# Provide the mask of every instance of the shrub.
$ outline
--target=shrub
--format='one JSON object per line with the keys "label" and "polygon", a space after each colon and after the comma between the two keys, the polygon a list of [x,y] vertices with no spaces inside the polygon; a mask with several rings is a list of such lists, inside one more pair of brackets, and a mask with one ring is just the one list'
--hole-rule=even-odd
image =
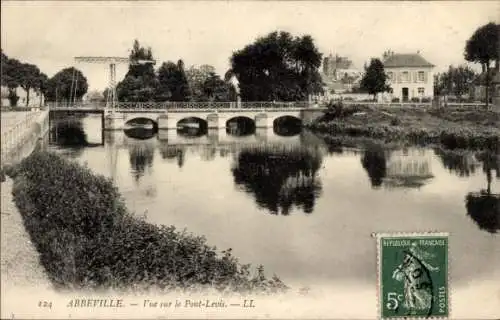
{"label": "shrub", "polygon": [[400,102],[400,99],[398,98],[392,98],[391,102],[398,103]]}
{"label": "shrub", "polygon": [[410,101],[413,102],[420,102],[420,99],[416,97],[413,97],[413,99],[412,97]]}
{"label": "shrub", "polygon": [[279,292],[288,288],[276,277],[269,280],[263,276],[263,269],[259,267],[257,277],[250,276],[250,266],[239,264],[237,259],[232,256],[231,250],[223,251],[221,256],[211,247],[205,244],[205,239],[183,232],[176,231],[174,227],[158,226],[137,219],[128,211],[116,188],[109,179],[93,173],[87,168],[48,152],[37,152],[22,161],[16,168],[17,173],[13,191],[15,201],[23,217],[24,223],[41,257],[41,262],[52,281],[58,288],[113,289],[169,289],[209,287],[219,290]]}
{"label": "shrub", "polygon": [[424,97],[426,98],[422,98],[421,102],[426,103],[428,103],[432,101],[432,99],[428,97]]}

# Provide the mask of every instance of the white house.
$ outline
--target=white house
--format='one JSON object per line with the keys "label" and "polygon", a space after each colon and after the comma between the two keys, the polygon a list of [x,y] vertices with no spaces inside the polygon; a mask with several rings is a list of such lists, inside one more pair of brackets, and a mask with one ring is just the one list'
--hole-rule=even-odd
{"label": "white house", "polygon": [[434,89],[434,77],[433,70],[435,66],[423,58],[419,52],[408,54],[397,54],[391,52],[384,57],[384,68],[389,80],[389,84],[392,89],[392,94],[393,98],[399,98],[400,102],[409,101],[415,98],[419,99],[426,98],[432,98]]}

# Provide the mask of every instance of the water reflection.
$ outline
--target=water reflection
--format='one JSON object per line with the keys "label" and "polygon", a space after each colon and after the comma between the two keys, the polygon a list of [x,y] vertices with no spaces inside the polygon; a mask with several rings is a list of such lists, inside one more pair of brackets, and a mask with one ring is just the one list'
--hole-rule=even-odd
{"label": "water reflection", "polygon": [[496,173],[496,178],[500,177],[500,155],[489,152],[486,152],[479,155],[478,158],[482,163],[482,168],[486,178],[486,189],[483,189],[478,192],[469,192],[465,198],[467,213],[477,224],[481,229],[491,233],[496,233],[500,228],[500,194],[496,194],[491,192],[492,176]]}
{"label": "water reflection", "polygon": [[176,161],[179,168],[182,168],[184,164],[185,158],[185,148],[181,146],[171,145],[170,145],[166,143],[161,143],[159,148],[162,159],[167,160],[172,160]]}
{"label": "water reflection", "polygon": [[387,174],[387,160],[385,150],[381,146],[377,145],[371,145],[364,151],[361,160],[362,165],[368,174],[371,184],[372,188],[381,188],[383,181]]}
{"label": "water reflection", "polygon": [[156,132],[154,129],[144,128],[136,127],[138,128],[135,128],[125,129],[124,132],[127,137],[140,140],[145,140],[150,139],[155,136]]}
{"label": "water reflection", "polygon": [[321,192],[321,184],[317,174],[322,162],[322,155],[316,150],[297,149],[285,152],[275,148],[261,148],[263,149],[243,150],[237,155],[235,163],[232,169],[235,184],[241,186],[247,192],[253,194],[258,205],[273,214],[289,215],[294,206],[306,213],[312,213],[315,203]]}
{"label": "water reflection", "polygon": [[439,157],[445,168],[461,177],[468,177],[476,173],[481,164],[472,151],[468,151],[460,153],[451,150],[447,150],[440,148],[436,148],[434,151],[437,156]]}
{"label": "water reflection", "polygon": [[145,173],[147,171],[151,173],[154,156],[155,147],[153,139],[147,140],[138,140],[127,138],[126,143],[129,154],[129,160],[131,168],[131,172],[136,182],[139,182],[140,179]]}
{"label": "water reflection", "polygon": [[65,155],[75,158],[80,156],[86,147],[93,147],[103,145],[96,143],[89,143],[88,138],[83,125],[81,117],[69,117],[65,119],[53,119],[51,122],[51,127],[49,137],[49,144],[58,146],[64,150]]}
{"label": "water reflection", "polygon": [[367,171],[372,187],[376,189],[383,187],[387,189],[398,188],[419,188],[425,185],[434,177],[431,170],[430,157],[423,149],[414,149],[388,150],[379,145],[368,145],[362,154],[361,161],[363,168]]}

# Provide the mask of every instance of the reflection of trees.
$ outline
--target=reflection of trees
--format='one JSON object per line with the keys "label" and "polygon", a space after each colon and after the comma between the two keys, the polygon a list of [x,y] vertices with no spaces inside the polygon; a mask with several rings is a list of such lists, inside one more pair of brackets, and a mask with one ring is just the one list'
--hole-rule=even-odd
{"label": "reflection of trees", "polygon": [[443,166],[451,172],[455,172],[458,176],[463,177],[467,177],[471,175],[475,174],[476,170],[480,165],[478,159],[474,156],[473,152],[457,153],[456,151],[441,149],[443,148],[436,148],[435,151],[436,155],[441,159]]}
{"label": "reflection of trees", "polygon": [[56,120],[51,129],[49,138],[50,144],[56,145],[64,148],[64,155],[72,157],[76,157],[80,156],[83,152],[84,148],[89,145],[87,139],[87,135],[83,127],[82,120],[75,118],[74,119],[64,120]]}
{"label": "reflection of trees", "polygon": [[162,156],[162,159],[176,159],[177,161],[178,166],[180,169],[183,165],[185,161],[185,152],[184,148],[177,146],[173,146],[166,144],[164,144],[160,146],[160,152]]}
{"label": "reflection of trees", "polygon": [[375,145],[366,148],[361,159],[362,166],[366,170],[368,174],[373,188],[379,188],[382,184],[383,180],[387,173],[387,162],[386,155],[384,150],[381,146]]}
{"label": "reflection of trees", "polygon": [[273,214],[279,214],[288,215],[293,206],[299,207],[306,213],[311,213],[314,208],[316,198],[321,194],[321,184],[316,175],[321,165],[322,159],[319,152],[303,150],[303,149],[285,152],[276,150],[263,149],[245,150],[239,153],[235,165],[232,170],[235,183],[244,187],[248,193],[253,193],[259,206],[267,209]]}
{"label": "reflection of trees", "polygon": [[485,230],[491,233],[496,233],[500,228],[500,194],[495,194],[491,192],[491,186],[493,171],[496,171],[496,178],[500,177],[500,155],[490,152],[484,152],[477,157],[483,163],[483,172],[485,173],[487,182],[487,187],[479,192],[472,193],[468,193],[465,200],[467,213],[478,225],[480,229]]}
{"label": "reflection of trees", "polygon": [[500,194],[489,194],[485,191],[477,193],[468,193],[465,200],[467,213],[477,224],[481,229],[491,233],[496,233],[500,228]]}
{"label": "reflection of trees", "polygon": [[130,163],[132,170],[132,174],[137,182],[144,174],[146,169],[152,167],[154,156],[154,147],[146,144],[135,143],[128,146],[129,153],[129,157]]}
{"label": "reflection of trees", "polygon": [[215,159],[217,152],[217,148],[214,146],[209,145],[207,146],[202,146],[200,152],[201,159],[205,161],[210,161]]}

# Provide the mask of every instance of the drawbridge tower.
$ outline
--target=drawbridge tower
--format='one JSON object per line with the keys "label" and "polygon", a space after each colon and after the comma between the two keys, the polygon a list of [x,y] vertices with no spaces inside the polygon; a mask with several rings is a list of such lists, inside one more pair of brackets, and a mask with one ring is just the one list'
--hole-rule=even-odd
{"label": "drawbridge tower", "polygon": [[156,64],[156,60],[136,60],[129,58],[124,57],[102,56],[80,56],[78,57],[73,57],[76,63],[108,64],[110,73],[109,74],[109,82],[108,86],[109,90],[106,99],[106,109],[107,113],[114,113],[118,102],[116,91],[116,65],[119,64],[137,65],[150,64]]}

